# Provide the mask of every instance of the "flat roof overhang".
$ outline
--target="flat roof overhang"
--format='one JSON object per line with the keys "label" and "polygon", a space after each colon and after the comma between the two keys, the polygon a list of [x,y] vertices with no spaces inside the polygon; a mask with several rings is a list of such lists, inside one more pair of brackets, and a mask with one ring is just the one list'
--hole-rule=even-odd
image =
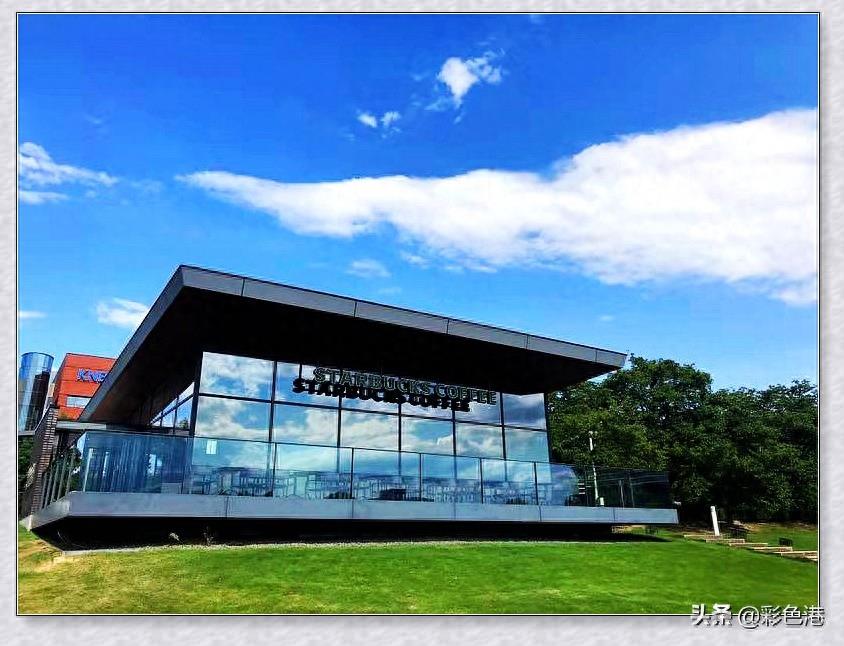
{"label": "flat roof overhang", "polygon": [[622,367],[626,354],[441,316],[184,265],[179,266],[122,352],[80,417],[80,421],[126,423],[154,387],[162,407],[194,380],[197,361],[204,351],[357,369],[520,394],[555,391]]}

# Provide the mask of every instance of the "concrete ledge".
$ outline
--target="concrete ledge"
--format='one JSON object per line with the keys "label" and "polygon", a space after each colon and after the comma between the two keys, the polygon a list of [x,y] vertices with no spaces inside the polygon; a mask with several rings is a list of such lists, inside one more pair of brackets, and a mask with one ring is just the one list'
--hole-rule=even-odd
{"label": "concrete ledge", "polygon": [[479,504],[475,503],[446,503],[402,501],[352,500],[220,496],[181,494],[72,492],[24,520],[25,526],[34,529],[68,517],[110,518],[195,518],[344,520],[461,521],[559,524],[563,523],[606,524],[674,524],[678,522],[676,509],[660,509],[595,507]]}
{"label": "concrete ledge", "polygon": [[353,506],[351,500],[335,499],[324,499],[318,500],[295,498],[272,498],[238,497],[228,497],[228,507],[226,511],[226,517],[235,518],[263,518],[267,519],[278,518],[323,519],[353,519]]}
{"label": "concrete ledge", "polygon": [[606,523],[611,524],[615,522],[613,508],[603,507],[554,506],[540,506],[541,522],[568,523]]}
{"label": "concrete ledge", "polygon": [[614,508],[615,522],[621,524],[678,524],[678,519],[677,511],[673,509],[627,508]]}
{"label": "concrete ledge", "polygon": [[354,500],[354,519],[371,520],[455,520],[454,503],[418,502],[384,501]]}
{"label": "concrete ledge", "polygon": [[524,522],[541,522],[538,505],[511,505],[468,503],[455,503],[455,520],[495,521]]}
{"label": "concrete ledge", "polygon": [[197,517],[225,517],[229,498],[225,496],[216,496],[180,494],[114,493],[70,492],[63,500],[69,501],[70,506],[67,516],[86,516]]}

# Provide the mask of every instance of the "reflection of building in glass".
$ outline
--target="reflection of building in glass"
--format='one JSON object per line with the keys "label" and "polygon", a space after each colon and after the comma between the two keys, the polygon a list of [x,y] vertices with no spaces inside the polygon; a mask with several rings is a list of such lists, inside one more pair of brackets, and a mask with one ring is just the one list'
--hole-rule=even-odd
{"label": "reflection of building in glass", "polygon": [[30,352],[22,355],[18,379],[18,434],[31,435],[43,412],[49,388],[53,357],[44,353]]}
{"label": "reflection of building in glass", "polygon": [[78,420],[57,420],[52,444],[35,441],[44,456],[25,496],[30,527],[47,536],[101,532],[112,519],[122,531],[155,533],[178,522],[190,529],[191,518],[255,532],[256,523],[271,528],[319,522],[347,529],[377,522],[400,533],[396,521],[428,527],[520,527],[532,531],[550,526],[676,523],[666,473],[551,463],[545,395],[623,366],[624,354],[448,318],[189,267],[180,267],[105,377],[80,371],[77,378],[102,380]]}

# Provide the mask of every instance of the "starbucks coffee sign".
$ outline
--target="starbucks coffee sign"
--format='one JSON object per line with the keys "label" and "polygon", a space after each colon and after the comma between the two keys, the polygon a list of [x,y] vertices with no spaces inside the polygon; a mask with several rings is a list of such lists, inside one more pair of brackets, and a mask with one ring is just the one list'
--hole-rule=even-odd
{"label": "starbucks coffee sign", "polygon": [[293,381],[293,392],[346,398],[399,403],[408,403],[417,406],[468,411],[470,403],[497,405],[497,392],[489,390],[446,384],[395,376],[330,368],[318,367],[313,370],[313,379],[298,378]]}

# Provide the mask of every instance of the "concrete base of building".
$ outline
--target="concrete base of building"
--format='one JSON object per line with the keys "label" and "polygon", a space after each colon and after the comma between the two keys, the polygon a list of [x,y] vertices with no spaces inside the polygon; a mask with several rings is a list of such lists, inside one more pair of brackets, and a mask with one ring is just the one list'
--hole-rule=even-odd
{"label": "concrete base of building", "polygon": [[488,537],[556,538],[608,533],[611,526],[622,524],[677,524],[677,512],[672,509],[589,507],[550,507],[534,505],[508,505],[357,500],[308,500],[302,499],[166,494],[73,492],[25,519],[24,525],[47,540],[65,548],[173,542],[172,533],[181,541],[208,540],[208,536],[218,536],[222,540],[314,540],[322,536],[330,540],[354,538],[374,538],[392,540],[405,538]]}

